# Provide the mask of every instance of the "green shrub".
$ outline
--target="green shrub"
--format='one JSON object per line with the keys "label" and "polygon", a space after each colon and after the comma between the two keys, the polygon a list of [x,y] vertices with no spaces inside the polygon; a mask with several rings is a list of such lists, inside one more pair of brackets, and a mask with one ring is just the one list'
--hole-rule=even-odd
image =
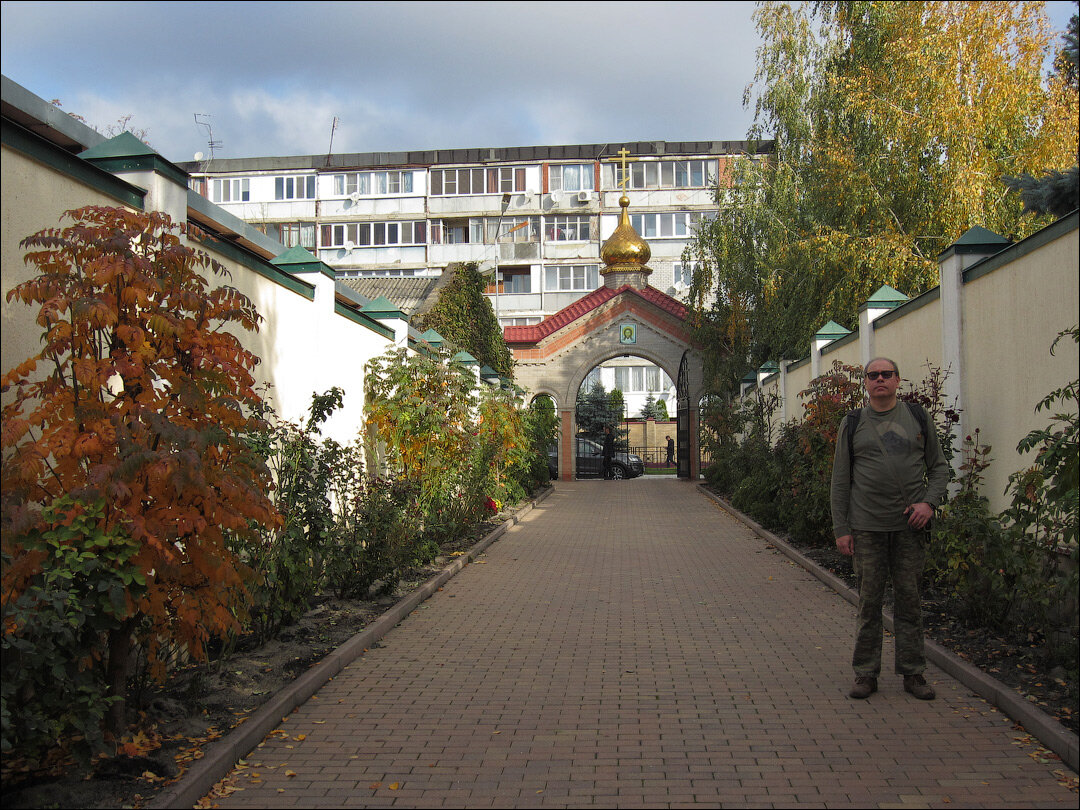
{"label": "green shrub", "polygon": [[[85,761],[105,747],[102,725],[109,706],[123,697],[110,694],[104,665],[108,634],[125,626],[147,584],[133,560],[138,546],[116,530],[102,530],[105,501],[83,502],[72,496],[63,496],[44,508],[41,524],[47,528],[33,531],[18,539],[33,567],[26,572],[26,582],[16,599],[6,593],[2,609],[2,678],[0,682],[0,716],[2,720],[2,750],[35,762],[57,746],[65,747]],[[3,562],[6,572],[14,562],[5,552]]]}
{"label": "green shrub", "polygon": [[[1010,535],[1027,575],[1021,582],[1020,589],[1025,606],[1031,613],[1031,621],[1046,639],[1049,654],[1061,662],[1075,665],[1077,650],[1077,593],[1080,586],[1078,550],[1080,511],[1080,420],[1077,405],[1080,395],[1080,378],[1075,378],[1065,386],[1048,394],[1036,406],[1036,412],[1058,408],[1047,428],[1032,431],[1019,442],[1017,449],[1020,453],[1036,452],[1032,466],[1010,476],[1009,490],[1013,500],[1006,514],[1010,524]],[[1060,333],[1051,348],[1052,354],[1061,338],[1070,337],[1080,343],[1080,330],[1075,326]]]}
{"label": "green shrub", "polygon": [[382,591],[390,591],[397,585],[403,571],[410,565],[429,554],[420,537],[421,518],[416,488],[407,482],[363,477],[360,465],[354,462],[342,465],[335,487],[335,529],[326,567],[327,586],[343,598],[363,598],[370,588],[379,583]]}
{"label": "green shrub", "polygon": [[343,392],[336,387],[322,395],[313,394],[307,422],[301,427],[281,420],[265,405],[260,415],[267,425],[266,431],[250,437],[248,444],[265,459],[275,482],[273,501],[284,522],[276,528],[261,527],[257,540],[244,542],[234,550],[254,571],[257,579],[249,584],[248,627],[261,641],[275,636],[282,626],[292,622],[310,607],[310,600],[318,591],[335,529],[330,501],[330,480],[342,464],[343,450],[335,441],[321,439],[320,431],[327,418],[343,404]]}
{"label": "green shrub", "polygon": [[970,623],[995,629],[1003,628],[1013,611],[1017,591],[1015,585],[1024,575],[1016,563],[1011,541],[999,518],[991,512],[988,501],[981,493],[982,473],[989,464],[989,446],[980,445],[977,429],[973,435],[965,438],[959,491],[938,510],[933,523],[932,538],[927,551],[926,577],[952,598],[962,617]]}

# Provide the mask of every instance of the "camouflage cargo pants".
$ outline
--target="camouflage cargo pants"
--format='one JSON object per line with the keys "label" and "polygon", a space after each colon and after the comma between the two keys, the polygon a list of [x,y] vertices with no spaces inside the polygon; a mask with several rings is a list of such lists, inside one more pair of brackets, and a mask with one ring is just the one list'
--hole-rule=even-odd
{"label": "camouflage cargo pants", "polygon": [[925,562],[925,531],[906,530],[891,532],[854,532],[854,569],[858,580],[859,598],[856,642],[852,663],[856,676],[878,677],[880,673],[883,627],[882,606],[887,580],[892,579],[894,597],[895,671],[901,675],[923,674],[925,667],[920,584]]}

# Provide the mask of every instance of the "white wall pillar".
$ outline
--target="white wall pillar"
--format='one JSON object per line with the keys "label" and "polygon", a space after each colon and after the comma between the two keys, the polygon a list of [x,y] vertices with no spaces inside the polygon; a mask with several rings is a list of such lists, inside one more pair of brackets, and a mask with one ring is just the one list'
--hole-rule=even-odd
{"label": "white wall pillar", "polygon": [[851,331],[831,320],[812,337],[810,353],[811,363],[811,380],[821,375],[821,354],[823,349],[832,342],[849,334]]}
{"label": "white wall pillar", "polygon": [[789,418],[789,406],[787,394],[788,361],[784,360],[779,360],[779,375],[778,388],[780,399],[780,412],[781,422],[787,422]]}
{"label": "white wall pillar", "polygon": [[954,476],[951,487],[955,490],[964,460],[962,451],[964,438],[969,434],[969,420],[966,414],[965,401],[966,385],[964,359],[963,299],[964,271],[981,260],[1009,246],[1009,241],[982,227],[976,225],[939,255],[940,292],[942,325],[941,329],[943,370],[947,373],[944,385],[945,402],[956,407],[960,420],[952,427],[954,454],[952,462]]}

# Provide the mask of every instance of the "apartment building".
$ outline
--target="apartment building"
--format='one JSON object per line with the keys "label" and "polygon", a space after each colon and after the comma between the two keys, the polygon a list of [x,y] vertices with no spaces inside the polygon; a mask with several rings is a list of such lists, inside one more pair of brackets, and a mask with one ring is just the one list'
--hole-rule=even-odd
{"label": "apartment building", "polygon": [[[453,262],[477,262],[490,279],[487,293],[502,326],[534,325],[602,285],[600,248],[617,226],[621,193],[628,195],[633,226],[652,248],[650,285],[678,298],[686,297],[692,270],[682,259],[683,250],[700,222],[716,215],[715,187],[724,183],[730,160],[747,154],[762,155],[772,152],[773,142],[720,141],[680,142],[657,141],[601,144],[223,159],[178,164],[191,175],[191,188],[288,247],[301,245],[335,270],[338,280],[433,277]],[[655,372],[605,372],[605,384],[621,379],[653,379]],[[658,389],[640,391],[642,402],[649,392],[660,399],[675,395],[668,379]]]}

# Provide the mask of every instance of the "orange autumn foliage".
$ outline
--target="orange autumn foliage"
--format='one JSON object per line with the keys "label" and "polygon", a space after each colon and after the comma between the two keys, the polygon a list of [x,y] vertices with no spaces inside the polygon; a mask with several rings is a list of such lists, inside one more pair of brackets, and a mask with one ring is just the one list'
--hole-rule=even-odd
{"label": "orange autumn foliage", "polygon": [[208,637],[236,630],[247,570],[227,547],[226,538],[251,536],[254,525],[275,526],[281,520],[267,496],[272,484],[264,462],[245,445],[244,436],[260,426],[251,408],[260,402],[252,372],[259,361],[233,332],[257,331],[260,317],[247,297],[225,284],[228,271],[204,252],[189,247],[186,237],[199,237],[194,228],[177,226],[163,213],[90,206],[64,213],[71,225],[43,230],[21,241],[27,260],[40,274],[10,291],[6,300],[38,307],[36,320],[42,331],[42,351],[3,375],[2,482],[3,549],[13,560],[4,572],[3,597],[7,604],[34,573],[39,555],[26,554],[19,540],[40,526],[42,508],[65,495],[106,504],[100,529],[127,537],[138,547],[134,560],[146,579],[145,591],[130,600],[130,630],[141,630],[151,657],[163,640],[182,644],[198,658]]}

